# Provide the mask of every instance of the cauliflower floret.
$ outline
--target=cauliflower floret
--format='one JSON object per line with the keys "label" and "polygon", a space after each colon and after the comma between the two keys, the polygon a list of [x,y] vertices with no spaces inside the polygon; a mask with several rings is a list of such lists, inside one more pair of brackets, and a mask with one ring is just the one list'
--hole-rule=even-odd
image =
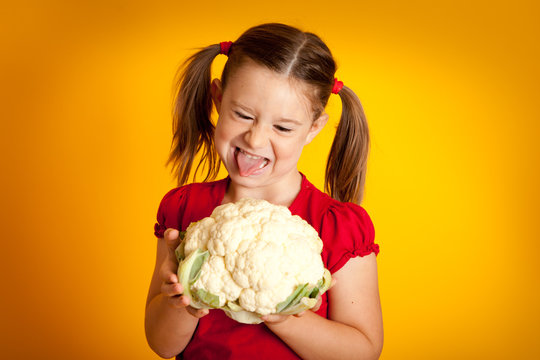
{"label": "cauliflower floret", "polygon": [[209,240],[212,233],[211,229],[212,230],[215,225],[215,220],[211,217],[207,217],[197,222],[190,224],[186,230],[186,234],[185,237],[191,239],[191,241],[186,241],[184,251],[187,256],[193,252],[197,248],[204,250],[208,249],[207,248],[207,244]]}
{"label": "cauliflower floret", "polygon": [[[302,284],[311,284],[312,288],[320,285],[326,270],[321,258],[323,244],[316,231],[306,221],[290,212],[285,206],[274,205],[264,200],[250,199],[243,199],[235,203],[229,203],[216,207],[211,216],[189,225],[186,231],[183,248],[184,256],[187,257],[198,249],[202,251],[208,251],[207,260],[200,267],[198,277],[191,287],[196,291],[201,290],[205,294],[219,297],[219,307],[225,307],[228,303],[231,309],[235,309],[239,306],[248,311],[261,315],[275,313],[278,305],[286,300]],[[229,309],[225,312],[231,317]]]}
{"label": "cauliflower floret", "polygon": [[207,262],[204,263],[201,268],[201,273],[199,279],[193,284],[193,288],[198,289],[204,289],[213,294],[219,296],[221,306],[225,305],[226,301],[235,301],[240,295],[242,288],[237,285],[232,278],[229,272],[225,270],[224,258],[220,256],[210,256]]}

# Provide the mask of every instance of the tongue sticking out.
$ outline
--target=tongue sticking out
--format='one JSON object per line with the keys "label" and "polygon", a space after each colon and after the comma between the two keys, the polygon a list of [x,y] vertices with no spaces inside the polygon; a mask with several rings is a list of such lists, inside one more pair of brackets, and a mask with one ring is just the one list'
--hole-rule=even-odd
{"label": "tongue sticking out", "polygon": [[240,175],[243,176],[248,176],[252,174],[266,165],[268,160],[263,157],[254,157],[246,154],[242,151],[238,149],[236,157]]}

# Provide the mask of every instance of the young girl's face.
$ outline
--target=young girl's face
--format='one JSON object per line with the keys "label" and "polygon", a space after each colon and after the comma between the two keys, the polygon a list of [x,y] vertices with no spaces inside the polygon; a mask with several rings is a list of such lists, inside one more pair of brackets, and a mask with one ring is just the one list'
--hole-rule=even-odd
{"label": "young girl's face", "polygon": [[307,90],[291,84],[287,78],[249,60],[232,75],[223,94],[220,81],[215,79],[212,85],[212,94],[219,116],[215,131],[215,146],[233,182],[246,187],[262,187],[277,184],[284,186],[298,180],[297,162],[305,145],[309,143],[322,128],[326,122],[328,115],[324,114],[317,120],[313,121],[309,102],[302,96],[302,92]]}

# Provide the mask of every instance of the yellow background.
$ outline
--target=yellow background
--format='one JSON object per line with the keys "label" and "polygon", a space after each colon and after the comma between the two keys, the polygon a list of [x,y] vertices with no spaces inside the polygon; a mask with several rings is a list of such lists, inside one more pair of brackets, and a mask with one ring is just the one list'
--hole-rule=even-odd
{"label": "yellow background", "polygon": [[[3,1],[0,17],[2,200],[1,300],[0,357],[4,359],[157,359],[146,344],[143,325],[145,298],[154,263],[156,241],[153,230],[157,208],[163,195],[176,184],[165,164],[171,141],[171,89],[176,68],[195,48],[235,39],[248,27],[264,22],[284,22],[318,34],[328,44],[338,62],[337,78],[356,91],[366,111],[372,139],[364,206],[372,217],[381,249],[378,259],[386,342],[380,359],[540,359],[539,269],[539,167],[539,7],[535,1],[294,1],[272,2],[234,1],[188,2],[78,1]],[[340,98],[332,95],[328,109],[334,122],[306,149],[299,167],[317,187],[322,187],[324,162],[341,108]],[[213,71],[219,75],[226,57],[217,57]]]}

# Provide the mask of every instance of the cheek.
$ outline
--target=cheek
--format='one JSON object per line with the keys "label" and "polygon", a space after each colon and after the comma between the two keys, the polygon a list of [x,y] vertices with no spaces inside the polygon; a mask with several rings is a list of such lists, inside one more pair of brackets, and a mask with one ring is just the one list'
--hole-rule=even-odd
{"label": "cheek", "polygon": [[214,132],[214,139],[216,143],[216,147],[217,146],[219,142],[220,144],[227,141],[228,139],[227,135],[231,132],[227,130],[226,126],[225,121],[219,119]]}
{"label": "cheek", "polygon": [[217,125],[214,132],[214,146],[219,156],[223,159],[223,157],[227,154],[225,154],[228,142],[228,140],[226,136],[226,131],[224,131],[223,127],[219,125]]}
{"label": "cheek", "polygon": [[294,141],[286,142],[281,145],[276,151],[276,156],[280,159],[285,160],[296,161],[299,159],[303,149],[303,141],[296,139]]}
{"label": "cheek", "polygon": [[239,142],[238,140],[239,134],[239,128],[235,123],[222,118],[221,121],[219,118],[214,133],[214,146],[218,154],[224,162],[227,158],[230,158],[232,145]]}

